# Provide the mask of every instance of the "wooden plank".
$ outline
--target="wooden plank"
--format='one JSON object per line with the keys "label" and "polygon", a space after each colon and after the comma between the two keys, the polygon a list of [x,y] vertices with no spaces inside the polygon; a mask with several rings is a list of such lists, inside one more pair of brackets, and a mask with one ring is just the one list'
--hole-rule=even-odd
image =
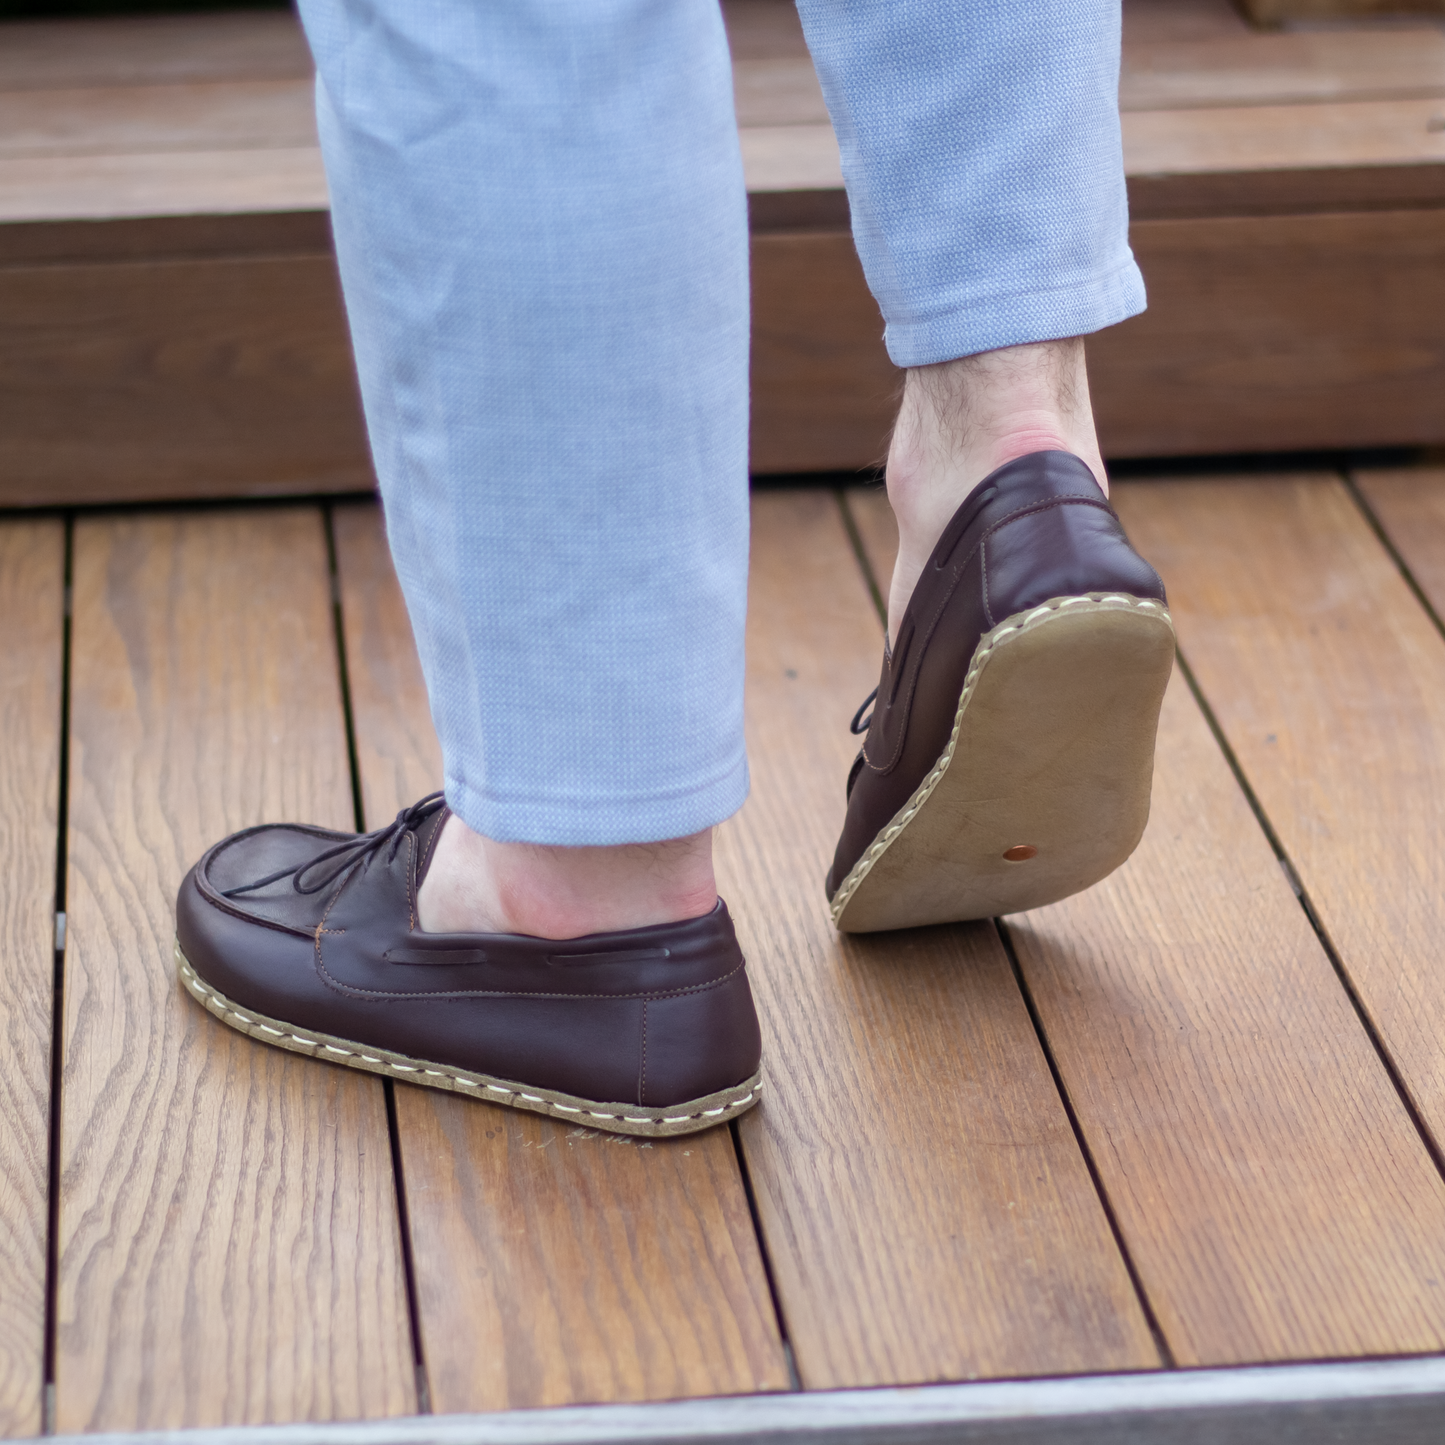
{"label": "wooden plank", "polygon": [[202,215],[323,209],[329,204],[319,148],[302,145],[285,148],[185,150],[164,153],[22,156],[0,159],[0,222],[71,220],[107,221],[113,218]]}
{"label": "wooden plank", "polygon": [[841,190],[843,183],[840,157],[836,138],[830,124],[783,124],[753,127],[739,132],[745,179],[750,196],[770,192]]}
{"label": "wooden plank", "polygon": [[1256,24],[1267,25],[1304,21],[1326,21],[1378,15],[1396,16],[1402,13],[1445,13],[1445,4],[1440,0],[1239,0],[1245,12]]}
{"label": "wooden plank", "polygon": [[101,155],[131,152],[175,152],[317,147],[314,81],[309,77],[274,80],[211,81],[204,83],[75,88],[0,92],[0,157]]}
{"label": "wooden plank", "polygon": [[843,814],[844,779],[855,748],[845,722],[876,678],[881,632],[831,493],[766,493],[755,498],[750,606],[747,717],[754,794],[742,813],[719,831],[720,887],[735,909],[758,996],[769,1073],[765,1100],[739,1126],[783,1313],[803,1384],[809,1388],[1154,1367],[1159,1359],[992,924],[845,939],[832,930],[821,883]]}
{"label": "wooden plank", "polygon": [[735,107],[739,126],[744,133],[751,127],[808,124],[829,124],[829,116],[812,61],[805,55],[801,57],[782,56],[754,59],[733,59]]}
{"label": "wooden plank", "polygon": [[[1440,1350],[1445,1335],[1445,1244],[1445,1186],[1182,678],[1176,671],[1161,717],[1151,817],[1140,848],[1116,874],[1081,895],[1010,920],[1008,927],[1052,1050],[1144,1288],[1178,1364],[1196,1366]],[[891,574],[897,535],[882,491],[849,494],[881,585]],[[1114,488],[1127,506],[1133,485]]]}
{"label": "wooden plank", "polygon": [[1391,198],[1439,204],[1445,194],[1445,130],[1439,129],[1440,100],[1415,98],[1270,106],[1260,105],[1128,112],[1121,117],[1126,172],[1129,178],[1131,215],[1141,219],[1188,214],[1207,215],[1251,214],[1282,210],[1337,210],[1390,203]]}
{"label": "wooden plank", "polygon": [[1445,644],[1338,478],[1303,474],[1266,481],[1205,480],[1120,488],[1120,509],[1136,541],[1166,577],[1183,651],[1363,1004],[1430,1131],[1445,1140],[1445,1059],[1438,1044],[1445,1027],[1445,991],[1437,961],[1445,908],[1439,841],[1445,822],[1445,759],[1437,743],[1445,727]]}
{"label": "wooden plank", "polygon": [[239,9],[208,14],[99,16],[53,20],[6,20],[0,58],[0,91],[29,91],[83,86],[188,83],[208,81],[304,78],[312,73],[311,58],[295,15],[289,12]]}
{"label": "wooden plank", "polygon": [[189,215],[110,217],[101,225],[88,218],[12,222],[0,225],[0,267],[30,263],[56,264],[79,261],[147,261],[264,255],[328,254],[332,251],[329,212],[314,207],[297,211],[258,211]]}
{"label": "wooden plank", "polygon": [[371,486],[371,474],[334,260],[325,255],[0,269],[0,477],[0,503],[10,505],[191,496],[358,490]]}
{"label": "wooden plank", "polygon": [[1420,444],[1445,439],[1445,344],[1445,230],[1439,210],[1371,214],[1144,222],[1134,224],[1130,236],[1149,290],[1150,310],[1088,339],[1091,386],[1105,455],[1116,457]]}
{"label": "wooden plank", "polygon": [[818,123],[827,124],[829,118],[795,5],[782,0],[723,0],[722,6],[733,64],[735,105],[739,127]]}
{"label": "wooden plank", "polygon": [[722,0],[722,12],[728,35],[730,50],[735,61],[782,59],[808,59],[809,52],[796,7],[788,0]]}
{"label": "wooden plank", "polygon": [[1194,1366],[1440,1351],[1445,1336],[1445,1187],[1180,675],[1175,675],[1162,718],[1151,821],[1140,849],[1118,873],[1082,896],[1009,922],[1025,976],[1130,1252],[1178,1364]]}
{"label": "wooden plank", "polygon": [[1122,39],[1125,47],[1151,43],[1232,38],[1250,35],[1250,29],[1231,0],[1124,0],[1122,7]]}
{"label": "wooden plank", "polygon": [[43,1384],[55,921],[55,892],[60,752],[64,531],[57,519],[0,524],[0,615],[6,622],[0,656],[0,918],[0,1220],[0,1437],[40,1433]]}
{"label": "wooden plank", "polygon": [[[642,1143],[401,1085],[396,1092],[423,1344],[433,1408],[444,1413],[787,1389],[789,1377],[730,1131]],[[367,817],[373,826],[440,783],[440,758],[410,628],[374,506],[337,508],[335,522],[359,768]]]}
{"label": "wooden plank", "polygon": [[760,234],[752,237],[751,469],[760,474],[861,468],[883,459],[896,408],[901,375],[883,348],[883,320],[869,291],[849,231]]}
{"label": "wooden plank", "polygon": [[1438,616],[1445,615],[1445,466],[1420,466],[1362,469],[1353,473],[1355,483]]}
{"label": "wooden plank", "polygon": [[383,1088],[380,1079],[260,1046],[205,1014],[176,985],[172,955],[174,897],[185,870],[216,837],[267,818],[351,826],[350,791],[323,532],[313,508],[84,520],[75,532],[68,936],[65,977],[56,1418],[62,1432],[391,1416],[415,1409],[414,1374]]}
{"label": "wooden plank", "polygon": [[[3,465],[0,496],[9,505],[106,499],[365,488],[371,476],[332,261],[318,256],[0,270]],[[1150,289],[1151,310],[1090,340],[1091,376],[1105,450],[1113,457],[1440,442],[1445,258],[1438,212],[1414,212],[1135,223],[1132,238]],[[881,458],[892,417],[898,376],[881,344],[882,324],[846,231],[763,234],[754,237],[753,467],[760,474],[868,466]]]}
{"label": "wooden plank", "polygon": [[1445,95],[1445,34],[1425,23],[1417,27],[1280,33],[1240,33],[1219,38],[1179,40],[1126,40],[1122,55],[1119,104],[1124,111],[1163,110],[1206,106],[1279,105],[1305,101],[1371,100]]}

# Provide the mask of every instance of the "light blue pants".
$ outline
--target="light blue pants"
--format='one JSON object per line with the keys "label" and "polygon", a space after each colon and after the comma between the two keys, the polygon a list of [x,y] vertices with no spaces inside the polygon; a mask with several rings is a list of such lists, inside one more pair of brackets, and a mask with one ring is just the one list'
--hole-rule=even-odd
{"label": "light blue pants", "polygon": [[[443,754],[448,802],[469,826],[496,839],[573,845],[652,841],[697,832],[735,812],[748,791],[741,718],[747,558],[748,287],[746,201],[734,118],[728,48],[716,0],[299,0],[318,67],[318,111],[341,275],[393,555],[410,610]],[[857,244],[895,363],[913,367],[1022,342],[1085,334],[1142,310],[1143,286],[1129,250],[1117,107],[1119,0],[798,0],[840,143]]]}

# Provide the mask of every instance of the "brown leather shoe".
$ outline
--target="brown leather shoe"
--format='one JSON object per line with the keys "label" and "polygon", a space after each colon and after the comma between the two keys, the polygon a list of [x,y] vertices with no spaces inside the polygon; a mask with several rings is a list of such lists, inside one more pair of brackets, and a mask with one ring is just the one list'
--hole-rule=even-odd
{"label": "brown leather shoe", "polygon": [[1156,725],[1175,650],[1163,583],[1131,546],[1086,463],[1065,452],[1041,452],[1010,462],[979,483],[946,527],[905,611],[894,647],[886,649],[871,719],[853,726],[867,738],[849,776],[847,817],[826,886],[836,927],[861,932],[1001,915],[1037,907],[1080,891],[1107,875],[1134,851],[1148,818]]}
{"label": "brown leather shoe", "polygon": [[240,832],[213,846],[185,878],[178,897],[176,958],[181,979],[194,997],[225,1023],[265,1042],[334,1062],[619,1133],[652,1136],[693,1132],[740,1115],[760,1097],[760,1037],[743,958],[724,904],[700,919],[558,942],[517,935],[425,933],[417,929],[416,896],[448,811],[439,793],[403,810],[389,827],[361,836],[296,825],[265,825]]}

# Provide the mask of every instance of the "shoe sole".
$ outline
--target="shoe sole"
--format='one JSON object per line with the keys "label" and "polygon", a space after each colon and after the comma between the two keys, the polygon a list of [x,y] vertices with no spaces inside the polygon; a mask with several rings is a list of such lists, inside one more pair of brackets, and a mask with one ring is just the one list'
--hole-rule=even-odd
{"label": "shoe sole", "polygon": [[480,1101],[549,1115],[564,1121],[605,1132],[651,1138],[687,1134],[710,1128],[741,1115],[758,1101],[762,1089],[761,1070],[743,1083],[687,1103],[661,1108],[599,1102],[412,1057],[400,1053],[301,1028],[240,1007],[198,976],[177,941],[174,954],[180,981],[196,1001],[227,1025],[261,1042],[336,1064],[394,1077],[408,1083],[447,1090]]}
{"label": "shoe sole", "polygon": [[1058,598],[1001,622],[980,640],[962,689],[949,743],[926,779],[872,843],[832,898],[832,919],[841,932],[866,932],[992,917],[1044,906],[1089,887],[1119,866],[1135,849],[1148,819],[1157,720],[1176,651],[1173,624],[1163,603],[1117,593]]}

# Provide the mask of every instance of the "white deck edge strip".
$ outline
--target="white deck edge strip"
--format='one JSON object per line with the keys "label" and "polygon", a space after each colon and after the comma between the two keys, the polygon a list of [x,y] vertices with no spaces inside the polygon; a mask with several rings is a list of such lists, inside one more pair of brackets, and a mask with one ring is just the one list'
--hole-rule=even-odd
{"label": "white deck edge strip", "polygon": [[966,1445],[1303,1445],[1357,1440],[1372,1445],[1431,1445],[1445,1438],[1445,1356],[1159,1373],[714,1398],[665,1403],[554,1408],[492,1414],[408,1417],[366,1422],[284,1425],[50,1437],[93,1445],[477,1445],[610,1445],[698,1441],[720,1445],[927,1445],[966,1441]]}

